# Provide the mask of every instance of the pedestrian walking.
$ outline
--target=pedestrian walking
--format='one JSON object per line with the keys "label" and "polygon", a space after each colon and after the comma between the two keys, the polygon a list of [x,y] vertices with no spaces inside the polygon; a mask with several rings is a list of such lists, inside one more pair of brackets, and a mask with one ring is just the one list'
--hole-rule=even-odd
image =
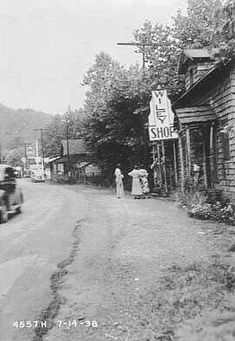
{"label": "pedestrian walking", "polygon": [[141,174],[139,170],[138,166],[135,166],[133,170],[127,174],[132,177],[132,193],[131,193],[134,197],[134,199],[138,199],[142,198],[143,194],[143,193],[140,181],[140,176]]}
{"label": "pedestrian walking", "polygon": [[140,172],[140,181],[144,198],[150,196],[149,193],[150,192],[148,178],[148,174],[147,170],[143,167],[139,170]]}
{"label": "pedestrian walking", "polygon": [[121,171],[121,165],[119,164],[117,164],[117,167],[116,167],[114,175],[115,175],[116,189],[116,197],[118,198],[122,198],[124,197],[124,193],[123,180],[124,176]]}

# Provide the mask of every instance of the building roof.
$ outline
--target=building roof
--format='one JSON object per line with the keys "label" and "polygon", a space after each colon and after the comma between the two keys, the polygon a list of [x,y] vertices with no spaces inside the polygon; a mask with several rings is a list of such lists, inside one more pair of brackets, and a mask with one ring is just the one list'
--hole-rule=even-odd
{"label": "building roof", "polygon": [[[83,140],[84,139],[69,139],[69,154],[87,154],[88,152]],[[67,140],[63,140],[61,141],[63,148],[63,155],[66,156],[67,154]]]}
{"label": "building roof", "polygon": [[216,49],[211,49],[211,50],[204,48],[202,49],[186,49],[182,51],[180,58],[179,65],[179,70],[178,68],[179,73],[185,73],[187,66],[190,61],[193,62],[193,61],[202,62],[206,62],[211,61],[214,59],[212,54],[216,52]]}
{"label": "building roof", "polygon": [[214,85],[217,80],[227,76],[228,72],[230,72],[232,66],[235,61],[233,58],[232,60],[225,63],[218,63],[196,82],[186,91],[172,104],[172,108],[175,109],[175,108],[184,106],[188,106],[186,103],[191,100],[195,98],[195,97],[199,91],[208,91],[208,89],[210,89],[212,85]]}
{"label": "building roof", "polygon": [[212,108],[208,105],[204,105],[202,106],[188,107],[176,109],[175,110],[177,117],[181,124],[201,123],[213,121],[216,118]]}
{"label": "building roof", "polygon": [[89,165],[91,163],[89,162],[82,162],[75,164],[75,167],[78,168],[83,168]]}
{"label": "building roof", "polygon": [[59,159],[60,159],[59,155],[58,157],[54,157],[49,159],[48,162],[48,163],[52,163]]}
{"label": "building roof", "polygon": [[[73,165],[79,161],[80,161],[81,157],[79,154],[71,154],[69,157],[69,161],[70,165]],[[68,157],[66,156],[64,156],[58,159],[53,162],[55,164],[65,163],[66,165],[68,162]]]}
{"label": "building roof", "polygon": [[193,59],[202,58],[210,58],[211,56],[211,55],[207,49],[185,49],[183,52],[187,57],[193,60]]}

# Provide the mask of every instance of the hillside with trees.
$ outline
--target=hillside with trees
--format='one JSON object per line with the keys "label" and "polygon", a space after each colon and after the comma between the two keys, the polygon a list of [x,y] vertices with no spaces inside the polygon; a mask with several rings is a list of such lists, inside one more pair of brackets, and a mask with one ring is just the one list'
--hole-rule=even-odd
{"label": "hillside with trees", "polygon": [[12,158],[20,159],[20,157],[24,156],[24,144],[30,144],[35,143],[35,140],[40,138],[39,133],[33,129],[44,127],[51,123],[52,116],[48,114],[30,109],[19,109],[15,110],[4,105],[0,103],[0,138],[1,156],[4,160],[9,154]]}

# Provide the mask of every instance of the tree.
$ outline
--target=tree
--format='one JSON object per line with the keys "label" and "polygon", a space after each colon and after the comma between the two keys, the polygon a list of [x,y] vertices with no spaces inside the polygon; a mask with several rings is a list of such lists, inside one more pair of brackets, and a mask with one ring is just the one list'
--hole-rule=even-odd
{"label": "tree", "polygon": [[[185,48],[193,48],[220,47],[222,51],[226,50],[227,54],[231,54],[231,50],[234,49],[234,23],[234,0],[230,0],[223,6],[220,0],[188,0],[187,12],[184,16],[180,10],[173,19],[173,26],[158,24],[154,25],[148,21],[143,24],[142,28],[135,31],[134,36],[136,42],[144,45],[146,62],[153,89],[159,84],[168,90],[168,94],[174,99],[184,90],[184,83],[182,75],[178,75],[178,62],[181,51]],[[143,48],[140,46],[136,51],[143,53]]]}
{"label": "tree", "polygon": [[182,15],[181,11],[178,11],[176,17],[173,17],[174,22],[173,31],[173,36],[178,40],[180,48],[201,48],[205,47],[210,46],[212,41],[216,25],[220,24],[221,19],[215,15],[222,6],[221,0],[188,0],[187,16]]}
{"label": "tree", "polygon": [[234,0],[227,0],[223,6],[217,10],[216,14],[216,18],[215,29],[212,41],[214,46],[216,46],[218,49],[217,57],[220,61],[225,62],[229,61],[234,58],[235,54],[235,4]]}
{"label": "tree", "polygon": [[55,157],[61,155],[61,140],[67,138],[67,129],[66,124],[68,124],[68,133],[70,139],[81,138],[82,130],[82,125],[83,117],[84,113],[82,109],[76,110],[78,109],[72,110],[69,106],[67,112],[63,115],[54,115],[52,119],[51,123],[48,128],[48,131],[45,131],[44,144],[44,150],[45,156]]}
{"label": "tree", "polygon": [[108,172],[112,172],[115,163],[120,162],[128,169],[130,163],[143,156],[144,143],[143,142],[143,124],[141,116],[132,114],[142,105],[148,103],[151,94],[149,84],[149,79],[136,65],[126,69],[107,54],[103,52],[96,56],[95,63],[88,71],[84,78],[84,82],[89,88],[84,109],[86,116],[84,127],[86,132],[85,139],[90,148],[96,156],[99,161],[100,159]]}
{"label": "tree", "polygon": [[8,163],[15,167],[16,166],[22,166],[22,159],[25,155],[24,156],[24,151],[22,147],[18,146],[20,147],[16,148],[10,150],[6,153],[4,158],[6,163]]}
{"label": "tree", "polygon": [[[183,89],[183,83],[182,78],[178,76],[178,61],[181,50],[179,42],[174,38],[173,33],[174,33],[172,27],[166,25],[158,24],[158,23],[154,26],[150,21],[146,21],[141,29],[135,31],[134,34],[135,41],[142,44],[145,44],[145,56],[149,73],[149,77],[151,82],[151,90],[156,90],[158,84],[159,85],[167,89],[169,95],[177,96]],[[140,47],[138,52],[143,52],[142,46]]]}

